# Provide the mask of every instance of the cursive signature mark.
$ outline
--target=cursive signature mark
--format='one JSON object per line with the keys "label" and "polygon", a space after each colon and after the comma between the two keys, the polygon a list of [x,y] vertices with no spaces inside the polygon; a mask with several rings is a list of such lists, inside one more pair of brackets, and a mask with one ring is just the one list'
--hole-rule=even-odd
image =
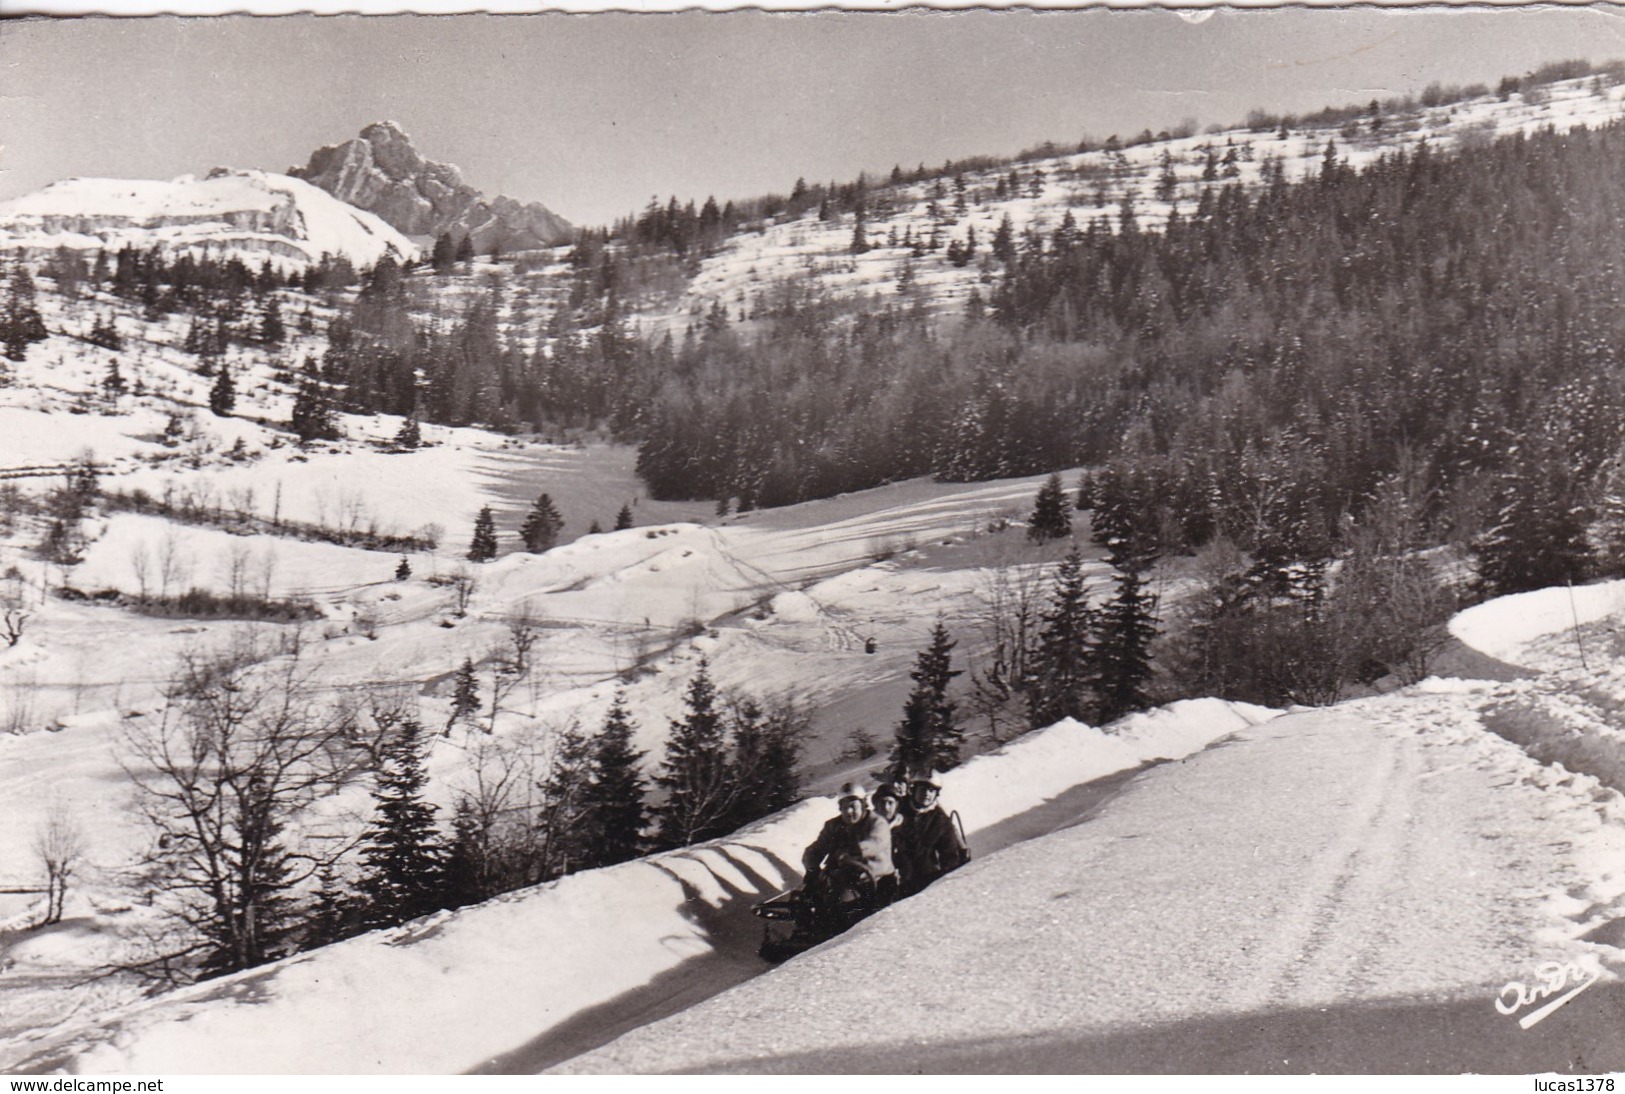
{"label": "cursive signature mark", "polygon": [[[1520,981],[1510,981],[1500,991],[1494,1003],[1499,1013],[1510,1016],[1542,1000],[1551,1000],[1518,1020],[1521,1028],[1527,1030],[1543,1020],[1601,978],[1601,969],[1594,963],[1576,960],[1568,962],[1543,962],[1535,967],[1536,984],[1530,985]],[[1573,986],[1562,994],[1556,995],[1572,982]]]}

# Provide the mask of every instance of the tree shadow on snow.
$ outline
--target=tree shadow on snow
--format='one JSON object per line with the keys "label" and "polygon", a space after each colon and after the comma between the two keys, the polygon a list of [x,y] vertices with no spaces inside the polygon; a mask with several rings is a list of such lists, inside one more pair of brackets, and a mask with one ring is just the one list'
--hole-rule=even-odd
{"label": "tree shadow on snow", "polygon": [[[780,878],[797,878],[800,871],[766,848],[740,846],[707,849],[704,854],[683,852],[665,858],[684,858],[707,869],[725,894],[716,904],[704,899],[698,887],[658,859],[648,863],[678,881],[684,895],[683,914],[704,933],[712,948],[607,1001],[582,1011],[530,1041],[471,1070],[470,1074],[533,1074],[598,1047],[631,1030],[687,1008],[772,968],[757,953],[762,936],[761,922],[750,913],[755,904],[780,891]],[[748,881],[743,888],[707,865],[706,859],[719,856]],[[770,877],[745,861],[756,856],[770,861],[777,874]]]}

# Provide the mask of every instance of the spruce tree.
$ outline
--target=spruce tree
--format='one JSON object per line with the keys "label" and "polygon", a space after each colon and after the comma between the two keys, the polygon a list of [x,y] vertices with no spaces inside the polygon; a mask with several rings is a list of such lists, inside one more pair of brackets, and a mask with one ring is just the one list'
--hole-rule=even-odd
{"label": "spruce tree", "polygon": [[332,410],[319,381],[308,376],[300,384],[290,419],[290,427],[303,443],[323,439],[336,439],[337,431],[332,418]]}
{"label": "spruce tree", "polygon": [[420,426],[415,417],[409,416],[403,421],[392,442],[397,448],[414,449],[420,447],[422,443]]}
{"label": "spruce tree", "polygon": [[407,558],[402,556],[398,565],[395,570],[394,575],[395,581],[404,581],[410,579],[412,572],[411,567]]}
{"label": "spruce tree", "polygon": [[629,529],[633,527],[633,516],[630,503],[625,503],[618,512],[615,522],[613,530],[618,531]]}
{"label": "spruce tree", "polygon": [[658,810],[658,838],[662,847],[673,849],[726,834],[726,821],[730,814],[732,791],[722,714],[717,707],[717,693],[709,674],[708,662],[703,657],[685,695],[686,715],[680,720],[672,720],[663,765],[655,781],[667,795]]}
{"label": "spruce tree", "polygon": [[210,410],[217,416],[229,417],[235,405],[235,389],[229,367],[222,363],[210,392],[209,399]]}
{"label": "spruce tree", "polygon": [[471,658],[466,656],[456,675],[451,706],[451,714],[447,724],[447,733],[459,721],[471,718],[480,710],[480,703],[476,670]]}
{"label": "spruce tree", "polygon": [[281,345],[285,337],[286,328],[281,316],[279,305],[274,296],[266,299],[262,312],[259,330],[260,341],[271,346]]}
{"label": "spruce tree", "polygon": [[1591,512],[1584,495],[1585,489],[1565,445],[1555,441],[1530,439],[1518,455],[1518,463],[1503,475],[1497,489],[1495,522],[1489,531],[1474,545],[1477,556],[1479,582],[1488,594],[1499,596],[1585,580],[1592,564],[1592,548],[1587,535]]}
{"label": "spruce tree", "polygon": [[1087,722],[1093,713],[1092,692],[1096,678],[1092,644],[1097,621],[1084,593],[1081,555],[1075,546],[1057,569],[1051,604],[1042,617],[1037,646],[1028,659],[1030,678],[1027,690],[1030,724],[1036,729],[1069,717]]}
{"label": "spruce tree", "polygon": [[564,525],[562,518],[548,493],[542,493],[526,517],[520,532],[526,550],[532,553],[541,553],[553,548]]}
{"label": "spruce tree", "polygon": [[47,339],[48,334],[43,318],[36,305],[36,288],[32,277],[26,268],[19,265],[11,275],[4,307],[0,314],[0,345],[6,357],[14,361],[24,361],[29,344]]}
{"label": "spruce tree", "polygon": [[455,259],[457,263],[466,266],[472,263],[475,256],[475,251],[471,235],[464,235],[457,245]]}
{"label": "spruce tree", "polygon": [[493,513],[489,506],[484,506],[480,511],[477,517],[469,551],[466,556],[470,561],[483,562],[490,561],[496,557],[498,550]]}
{"label": "spruce tree", "polygon": [[732,771],[736,797],[729,826],[735,829],[794,804],[799,788],[796,768],[800,755],[800,740],[808,727],[808,719],[797,705],[786,700],[767,712],[753,699],[745,698],[735,703],[730,713],[731,733],[733,745]]}
{"label": "spruce tree", "polygon": [[456,261],[456,246],[449,232],[444,232],[436,237],[431,254],[431,266],[435,273],[448,273],[454,266]]}
{"label": "spruce tree", "polygon": [[1122,552],[1113,555],[1115,593],[1100,611],[1095,659],[1097,674],[1094,684],[1100,722],[1107,723],[1133,712],[1149,708],[1152,704],[1148,689],[1152,674],[1151,646],[1159,632],[1155,622],[1156,598],[1149,590],[1144,573],[1152,561],[1150,557]]}
{"label": "spruce tree", "polygon": [[1028,520],[1027,538],[1038,544],[1068,537],[1071,533],[1071,505],[1058,473],[1050,475],[1037,494],[1034,509]]}
{"label": "spruce tree", "polygon": [[589,790],[591,775],[591,744],[573,722],[559,737],[547,776],[538,784],[541,795],[536,825],[542,836],[537,864],[539,879],[545,881],[591,866],[596,843]]}
{"label": "spruce tree", "polygon": [[963,732],[955,721],[956,703],[947,696],[951,680],[962,673],[952,669],[951,654],[955,645],[944,623],[939,620],[933,629],[929,645],[918,654],[910,677],[914,686],[906,702],[890,756],[893,766],[911,771],[948,770],[958,765]]}
{"label": "spruce tree", "polygon": [[645,848],[644,830],[649,812],[645,800],[647,785],[639,767],[644,754],[634,748],[635,725],[627,708],[624,692],[617,692],[593,746],[591,776],[587,794],[594,840],[591,866],[610,865],[638,857]]}
{"label": "spruce tree", "polygon": [[359,927],[357,910],[353,899],[341,886],[331,866],[324,866],[318,873],[318,888],[315,902],[301,948],[308,949],[333,943],[353,935]]}
{"label": "spruce tree", "polygon": [[102,381],[102,386],[109,398],[115,399],[127,391],[127,385],[122,375],[117,358],[110,361],[108,369]]}
{"label": "spruce tree", "polygon": [[424,766],[426,745],[417,719],[407,718],[384,747],[376,775],[374,820],[362,838],[363,873],[358,887],[366,899],[366,920],[370,926],[385,926],[405,922],[443,907],[443,856],[434,821],[436,807],[423,798],[428,776]]}
{"label": "spruce tree", "polygon": [[494,888],[491,883],[491,855],[489,826],[481,821],[471,798],[465,794],[459,796],[452,823],[453,837],[444,865],[442,898],[447,907],[456,908],[479,902],[494,894]]}

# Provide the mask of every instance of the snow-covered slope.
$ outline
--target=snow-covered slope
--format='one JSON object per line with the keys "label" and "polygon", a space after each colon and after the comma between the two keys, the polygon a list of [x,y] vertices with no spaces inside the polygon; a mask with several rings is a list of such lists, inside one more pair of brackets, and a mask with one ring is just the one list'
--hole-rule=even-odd
{"label": "snow-covered slope", "polygon": [[[739,965],[735,979],[760,972],[748,905],[797,880],[789,867],[835,808],[828,798],[814,798],[726,839],[566,879],[342,943],[267,967],[205,983],[86,1025],[0,1044],[0,1070],[66,1069],[78,1073],[450,1073],[466,1071],[512,1053],[516,1066],[532,1044],[590,1010],[668,980],[667,993],[717,972],[710,966],[724,957]],[[1240,704],[1200,701],[1129,719],[1113,735],[1067,721],[965,765],[947,776],[945,798],[962,811],[973,851],[985,855],[1011,840],[999,826],[1031,812],[1076,784],[1152,760],[1185,756],[1212,740],[1269,719],[1274,713]],[[656,1007],[663,998],[657,988],[643,1004]]]}
{"label": "snow-covered slope", "polygon": [[[1591,780],[1544,767],[1480,727],[1471,709],[1487,690],[1434,686],[1297,714],[1242,730],[1218,747],[1144,773],[1082,823],[979,860],[819,950],[564,1065],[566,1072],[1124,1073],[1613,1071],[1625,1064],[1616,1011],[1625,950],[1577,937],[1610,918],[1598,911],[1625,884],[1625,800]],[[1604,981],[1535,1028],[1518,1026],[1537,1006],[1516,1007],[1508,982],[1533,983],[1543,961],[1599,971]]]}
{"label": "snow-covered slope", "polygon": [[160,247],[168,251],[201,253],[219,257],[236,254],[255,263],[268,257],[281,264],[307,264],[326,254],[346,257],[359,268],[372,265],[387,253],[402,259],[417,253],[413,243],[374,214],[351,207],[305,181],[261,171],[220,169],[203,178],[184,176],[169,181],[86,178],[63,179],[41,190],[0,203],[0,247],[38,252],[63,247],[85,250]]}
{"label": "snow-covered slope", "polygon": [[[1455,103],[1388,115],[1377,130],[1366,119],[1336,124],[1295,123],[1288,129],[1242,127],[1162,140],[1146,140],[1033,158],[988,169],[962,171],[963,201],[947,177],[897,185],[871,178],[865,225],[867,252],[853,254],[854,214],[820,219],[817,207],[798,215],[779,214],[736,234],[702,262],[678,299],[646,303],[639,318],[657,330],[691,324],[717,301],[739,316],[771,307],[782,285],[811,286],[836,298],[868,297],[952,315],[963,309],[973,292],[987,302],[994,280],[989,247],[1006,218],[1018,247],[1029,230],[1047,239],[1070,216],[1080,231],[1096,223],[1115,232],[1127,206],[1141,228],[1160,229],[1175,210],[1188,219],[1205,196],[1232,185],[1258,186],[1273,163],[1292,181],[1318,174],[1330,141],[1340,163],[1359,170],[1398,150],[1414,151],[1423,141],[1436,152],[1519,133],[1604,125],[1620,117],[1623,89],[1591,78],[1563,81],[1508,98],[1486,95]],[[975,242],[970,262],[957,267],[946,257],[949,242]]]}

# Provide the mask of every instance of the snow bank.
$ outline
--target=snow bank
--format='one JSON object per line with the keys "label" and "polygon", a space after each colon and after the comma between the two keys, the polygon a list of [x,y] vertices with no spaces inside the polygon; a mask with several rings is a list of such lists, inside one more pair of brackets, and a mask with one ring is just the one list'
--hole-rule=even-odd
{"label": "snow bank", "polygon": [[1521,666],[1542,667],[1528,663],[1530,648],[1546,637],[1625,613],[1625,580],[1591,585],[1550,588],[1498,598],[1460,612],[1449,623],[1450,633],[1469,647],[1502,661]]}
{"label": "snow bank", "polygon": [[[711,929],[721,909],[754,902],[794,883],[801,851],[835,808],[831,799],[816,797],[720,841],[570,877],[453,913],[444,913],[120,1010],[73,1030],[0,1045],[0,1067],[59,1067],[78,1073],[444,1073],[465,1071],[529,1043],[582,1013],[718,951]],[[1179,756],[1271,716],[1269,710],[1201,699],[1123,720],[1112,734],[1067,720],[948,773],[943,797],[961,810],[971,833],[1039,805],[1073,785],[1159,757]]]}

